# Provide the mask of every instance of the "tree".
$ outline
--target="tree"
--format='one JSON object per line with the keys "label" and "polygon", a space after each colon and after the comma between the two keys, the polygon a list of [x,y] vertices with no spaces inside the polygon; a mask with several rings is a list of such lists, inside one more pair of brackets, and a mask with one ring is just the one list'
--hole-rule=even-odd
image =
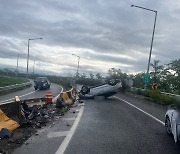
{"label": "tree", "polygon": [[159,83],[161,77],[161,73],[164,67],[163,65],[158,65],[160,61],[158,60],[154,60],[154,63],[151,63],[151,67],[152,66],[154,70],[150,73],[152,78],[152,81],[155,83]]}
{"label": "tree", "polygon": [[119,69],[114,68],[110,68],[108,71],[108,74],[110,78],[112,78],[116,79],[120,78],[121,70]]}
{"label": "tree", "polygon": [[94,79],[94,76],[91,72],[89,75],[91,79]]}
{"label": "tree", "polygon": [[139,73],[135,75],[134,74],[133,81],[134,87],[143,88],[144,88],[144,83],[143,79],[144,77],[144,73]]}
{"label": "tree", "polygon": [[86,78],[86,76],[84,72],[81,76],[80,74],[80,78]]}
{"label": "tree", "polygon": [[175,60],[174,60],[170,63],[166,66],[168,66],[166,70],[166,77],[165,75],[166,79],[165,78],[166,82],[167,83],[168,83],[169,88],[172,89],[173,93],[175,91],[178,93],[180,93],[180,58]]}
{"label": "tree", "polygon": [[102,77],[100,73],[97,73],[96,76],[97,79],[100,80],[102,79]]}
{"label": "tree", "polygon": [[110,78],[119,79],[122,81],[125,81],[123,80],[128,79],[128,75],[126,73],[122,73],[121,69],[112,68],[108,70],[108,73]]}

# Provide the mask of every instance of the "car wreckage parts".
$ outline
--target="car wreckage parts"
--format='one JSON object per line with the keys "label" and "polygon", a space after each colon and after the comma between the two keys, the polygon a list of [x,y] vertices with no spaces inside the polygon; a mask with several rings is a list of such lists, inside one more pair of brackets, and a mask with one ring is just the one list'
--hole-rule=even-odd
{"label": "car wreckage parts", "polygon": [[56,105],[60,104],[67,105],[72,105],[76,100],[76,91],[73,87],[71,90],[64,92],[62,92],[57,100]]}
{"label": "car wreckage parts", "polygon": [[[14,131],[16,129],[22,124],[26,121],[26,119],[30,120],[34,118],[36,116],[44,117],[45,113],[44,114],[40,108],[38,108],[38,105],[33,105],[32,107],[26,104],[26,101],[28,100],[21,101],[18,96],[16,96],[14,102],[12,102],[4,103],[0,104],[0,130],[1,134],[4,134],[4,132],[8,132],[7,130],[9,130],[9,132]],[[72,105],[76,100],[76,91],[73,87],[71,90],[64,92],[61,93],[59,97],[56,101],[56,105],[57,107],[59,102],[61,105]],[[48,96],[46,95],[46,99],[42,98],[37,99],[38,100],[42,103],[42,99],[45,101],[44,104],[52,103],[52,92],[50,97],[50,93],[48,93]],[[11,117],[13,118],[8,118]],[[48,97],[48,100],[47,98]],[[35,102],[35,99],[34,100]]]}
{"label": "car wreckage parts", "polygon": [[16,129],[20,126],[19,123],[13,120],[6,116],[4,112],[0,109],[0,130],[4,128],[8,128],[7,129],[12,131]]}

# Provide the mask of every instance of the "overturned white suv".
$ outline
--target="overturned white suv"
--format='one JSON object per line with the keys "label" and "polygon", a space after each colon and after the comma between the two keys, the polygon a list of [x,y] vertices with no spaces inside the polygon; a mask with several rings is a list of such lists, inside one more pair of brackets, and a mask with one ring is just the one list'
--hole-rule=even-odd
{"label": "overturned white suv", "polygon": [[172,106],[170,106],[167,111],[165,115],[165,126],[166,130],[169,135],[173,135],[175,143],[180,142],[180,106],[176,107]]}
{"label": "overturned white suv", "polygon": [[121,90],[122,90],[122,84],[120,80],[116,79],[110,79],[108,80],[103,84],[91,87],[86,86],[82,86],[80,93],[80,97],[83,98],[94,98],[96,96],[104,96],[106,98],[111,96],[115,94]]}

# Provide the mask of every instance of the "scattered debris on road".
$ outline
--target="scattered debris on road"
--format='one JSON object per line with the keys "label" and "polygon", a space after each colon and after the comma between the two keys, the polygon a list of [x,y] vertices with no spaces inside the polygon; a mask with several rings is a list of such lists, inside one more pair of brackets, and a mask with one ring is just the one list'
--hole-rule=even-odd
{"label": "scattered debris on road", "polygon": [[[9,130],[3,129],[0,132],[1,137],[0,142],[0,154],[8,153],[10,153],[15,149],[21,146],[24,142],[25,145],[27,143],[25,142],[28,138],[34,134],[38,136],[39,134],[36,133],[38,128],[39,129],[40,129],[47,126],[50,127],[52,127],[57,119],[62,118],[63,115],[73,107],[71,106],[63,106],[56,108],[57,107],[53,104],[49,104],[41,106],[37,105],[30,106],[28,103],[22,102],[22,113],[24,114],[25,120],[23,124],[17,129],[12,133],[8,134]],[[8,138],[4,138],[3,133],[5,130],[5,134],[4,135],[8,136]],[[68,122],[66,126],[70,126],[70,124]]]}
{"label": "scattered debris on road", "polygon": [[2,128],[0,131],[0,139],[7,138],[11,137],[12,135],[12,131],[9,130],[5,128]]}
{"label": "scattered debris on road", "polygon": [[[73,104],[68,104],[65,99],[64,99],[60,97],[57,99],[55,104],[51,103],[46,103],[46,100],[41,99],[37,99],[21,101],[18,96],[15,98],[15,102],[16,106],[15,107],[13,103],[10,107],[13,108],[11,109],[16,108],[13,112],[13,116],[10,118],[18,120],[20,125],[17,129],[12,132],[7,129],[1,129],[0,134],[0,154],[8,153],[12,153],[15,149],[19,147],[23,144],[28,145],[27,140],[33,135],[38,136],[39,134],[37,133],[39,129],[47,127],[51,128],[55,125],[56,121],[63,117],[66,113],[68,111],[72,108],[74,108],[73,112],[73,113],[77,113],[80,111],[75,109],[75,107],[79,107],[79,103],[84,106],[84,101],[77,99],[73,87],[71,90],[67,92],[68,99],[72,99]],[[71,126],[68,121],[65,126]],[[9,106],[2,108],[7,110]],[[9,109],[8,112],[10,111]]]}

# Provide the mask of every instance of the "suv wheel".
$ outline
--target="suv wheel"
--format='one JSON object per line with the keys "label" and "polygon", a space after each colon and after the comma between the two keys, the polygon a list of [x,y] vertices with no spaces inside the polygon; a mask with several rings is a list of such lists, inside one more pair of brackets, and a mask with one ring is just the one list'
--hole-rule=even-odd
{"label": "suv wheel", "polygon": [[81,89],[81,92],[84,96],[84,94],[88,94],[90,91],[90,90],[87,86],[83,86]]}
{"label": "suv wheel", "polygon": [[169,117],[167,115],[165,122],[165,127],[166,131],[170,136],[172,134],[171,125],[171,123]]}
{"label": "suv wheel", "polygon": [[116,80],[114,79],[109,79],[108,82],[109,85],[114,86],[117,84]]}

